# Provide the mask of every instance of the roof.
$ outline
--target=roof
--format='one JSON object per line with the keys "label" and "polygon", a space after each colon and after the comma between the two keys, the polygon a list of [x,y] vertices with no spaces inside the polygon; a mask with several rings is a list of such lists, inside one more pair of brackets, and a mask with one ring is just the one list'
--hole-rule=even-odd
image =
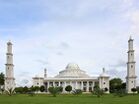
{"label": "roof", "polygon": [[60,71],[58,75],[54,77],[57,78],[90,78],[90,76],[86,74],[86,72],[80,69],[80,68],[77,64],[73,63],[69,63],[64,70]]}

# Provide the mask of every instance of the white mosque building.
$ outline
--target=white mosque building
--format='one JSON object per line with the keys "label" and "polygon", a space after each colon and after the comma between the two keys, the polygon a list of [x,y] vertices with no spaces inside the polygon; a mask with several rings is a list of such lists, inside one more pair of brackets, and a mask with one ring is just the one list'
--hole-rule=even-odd
{"label": "white mosque building", "polygon": [[[77,64],[73,63],[69,63],[64,70],[60,71],[59,74],[54,77],[47,77],[47,71],[48,70],[44,69],[44,77],[33,77],[33,86],[40,86],[44,85],[46,87],[46,91],[48,91],[48,88],[52,86],[62,86],[64,90],[67,85],[71,85],[72,87],[72,89],[80,89],[84,91],[85,92],[93,91],[94,86],[97,84],[98,84],[101,89],[105,89],[106,88],[108,89],[107,93],[109,93],[109,82],[110,76],[108,75],[107,74],[104,68],[103,67],[103,72],[97,77],[89,76],[85,71],[80,69],[80,68]],[[136,79],[137,77],[135,73],[135,64],[134,55],[133,44],[133,40],[130,36],[130,38],[128,41],[128,57],[127,68],[126,85],[126,89],[128,93],[131,93],[131,89],[134,88],[136,88]],[[12,45],[13,44],[9,41],[7,44],[7,52],[6,57],[7,61],[5,65],[6,65],[5,82],[5,90],[14,89],[15,87],[14,69],[12,68],[14,67],[13,62]],[[65,89],[64,92],[66,92]]]}
{"label": "white mosque building", "polygon": [[109,89],[109,75],[107,75],[104,68],[103,69],[102,75],[101,73],[99,77],[92,77],[87,74],[86,73],[85,71],[81,70],[79,66],[77,64],[73,63],[69,63],[64,70],[60,71],[59,74],[52,78],[47,77],[46,69],[44,69],[44,78],[40,77],[33,77],[33,86],[39,86],[44,85],[46,88],[48,92],[48,88],[54,86],[54,87],[57,86],[62,86],[65,93],[65,88],[67,85],[71,85],[72,87],[72,89],[80,89],[85,92],[93,91],[93,89],[95,85],[95,84],[99,84],[99,85],[101,89],[105,89],[105,88]]}
{"label": "white mosque building", "polygon": [[[106,73],[104,68],[103,67],[103,72],[98,76],[100,77],[95,77],[87,75],[85,71],[81,70],[79,66],[78,65],[74,63],[69,63],[64,70],[60,71],[58,75],[52,78],[47,77],[47,71],[48,70],[44,69],[44,77],[33,77],[33,86],[39,86],[44,85],[48,92],[48,88],[52,86],[62,86],[64,90],[67,85],[71,85],[72,87],[72,89],[80,89],[85,92],[93,91],[94,86],[97,84],[98,84],[101,89],[105,89],[106,88],[108,89],[107,93],[109,93],[109,82],[110,76]],[[128,93],[132,93],[131,89],[134,88],[136,88],[136,80],[137,76],[135,74],[135,66],[134,55],[133,44],[133,40],[130,36],[130,39],[128,41],[128,57],[127,68],[126,85],[126,89]]]}

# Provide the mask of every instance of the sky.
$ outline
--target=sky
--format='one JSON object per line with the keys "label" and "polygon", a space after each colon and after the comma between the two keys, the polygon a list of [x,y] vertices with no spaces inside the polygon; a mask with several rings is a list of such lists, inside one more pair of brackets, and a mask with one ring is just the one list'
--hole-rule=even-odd
{"label": "sky", "polygon": [[[139,76],[139,4],[138,0],[0,0],[0,72],[5,72],[6,55],[7,47],[6,43],[11,40],[13,44],[14,64],[14,73],[16,80],[16,86],[28,86],[32,84],[32,77],[36,76],[43,76],[44,68],[47,68],[48,77],[52,77],[58,74],[62,69],[63,71],[68,63],[75,63],[79,65],[80,69],[84,70],[91,76],[98,76],[102,71],[103,66],[111,77],[121,77],[125,82],[126,72],[127,55],[128,47],[128,40],[131,35],[134,40],[134,44],[136,67],[136,75]],[[139,77],[137,81],[139,84]]]}

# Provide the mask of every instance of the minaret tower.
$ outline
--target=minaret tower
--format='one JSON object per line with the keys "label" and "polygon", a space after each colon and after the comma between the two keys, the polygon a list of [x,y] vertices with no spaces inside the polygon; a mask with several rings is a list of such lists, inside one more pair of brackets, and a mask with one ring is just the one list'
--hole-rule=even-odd
{"label": "minaret tower", "polygon": [[128,41],[128,53],[127,51],[128,55],[127,70],[126,85],[127,94],[128,93],[132,93],[131,89],[134,88],[136,88],[136,80],[137,76],[135,74],[135,64],[134,55],[133,44],[133,40],[130,36],[130,39]]}
{"label": "minaret tower", "polygon": [[9,90],[10,89],[14,90],[15,86],[15,80],[14,75],[14,71],[13,67],[14,67],[13,63],[13,59],[12,48],[12,43],[9,41],[7,44],[7,50],[6,57],[7,61],[5,65],[6,65],[6,69],[5,80],[5,90]]}

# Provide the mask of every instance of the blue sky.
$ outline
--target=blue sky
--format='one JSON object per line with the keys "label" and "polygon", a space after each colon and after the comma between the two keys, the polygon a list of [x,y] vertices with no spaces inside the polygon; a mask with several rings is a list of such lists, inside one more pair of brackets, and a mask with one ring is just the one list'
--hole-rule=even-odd
{"label": "blue sky", "polygon": [[[17,85],[29,85],[31,82],[31,77],[35,76],[36,74],[41,76],[43,73],[43,69],[46,67],[48,71],[48,76],[55,76],[59,71],[64,69],[68,63],[72,62],[77,64],[91,76],[100,74],[104,66],[108,72],[111,76],[125,78],[126,74],[127,50],[127,41],[130,35],[135,39],[134,44],[136,60],[136,67],[137,75],[139,75],[139,35],[139,2],[136,0],[71,0],[21,0],[23,1],[15,0],[0,0],[0,51],[0,71],[5,72],[5,65],[6,61],[5,57],[6,49],[6,44],[9,39],[14,43],[13,49],[14,55],[15,74]],[[28,84],[26,80],[29,80]]]}

